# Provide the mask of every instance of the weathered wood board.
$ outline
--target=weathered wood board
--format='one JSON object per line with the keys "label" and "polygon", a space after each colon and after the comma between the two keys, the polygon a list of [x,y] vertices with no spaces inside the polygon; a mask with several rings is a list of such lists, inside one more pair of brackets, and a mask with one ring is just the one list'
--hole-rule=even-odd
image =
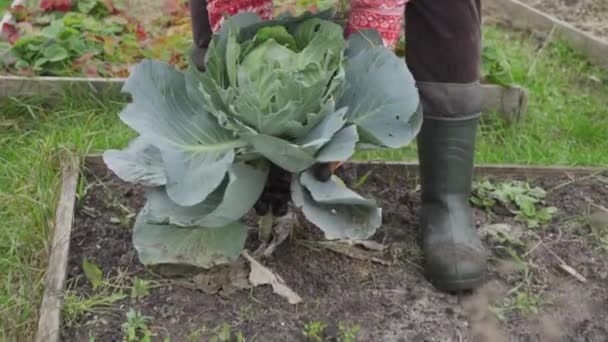
{"label": "weathered wood board", "polygon": [[[0,98],[39,96],[51,97],[71,91],[84,92],[103,98],[111,97],[115,99],[119,94],[126,79],[120,78],[112,78],[108,79],[100,78],[54,77],[41,77],[33,78],[14,76],[0,76]],[[519,121],[523,118],[527,109],[528,94],[525,89],[518,87],[504,87],[496,85],[482,84],[483,100],[482,112],[498,112],[510,122]]]}
{"label": "weathered wood board", "polygon": [[59,341],[61,321],[61,309],[66,276],[71,233],[73,221],[79,170],[78,158],[69,154],[62,163],[62,177],[61,192],[55,215],[55,220],[53,238],[49,256],[49,262],[45,278],[45,289],[39,313],[39,319],[35,342],[55,342]]}

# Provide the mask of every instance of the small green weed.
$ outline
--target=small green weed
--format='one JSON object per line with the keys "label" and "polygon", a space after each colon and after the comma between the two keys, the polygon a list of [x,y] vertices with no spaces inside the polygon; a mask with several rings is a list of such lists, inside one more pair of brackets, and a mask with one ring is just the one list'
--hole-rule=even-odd
{"label": "small green weed", "polygon": [[600,211],[589,216],[586,221],[590,229],[591,235],[595,241],[599,248],[608,253],[608,212]]}
{"label": "small green weed", "polygon": [[94,291],[102,284],[103,278],[103,272],[96,264],[89,262],[87,258],[84,258],[83,261],[82,268],[85,275],[91,284]]}
{"label": "small green weed", "polygon": [[340,342],[356,342],[357,340],[357,336],[361,328],[360,325],[355,324],[351,325],[341,322],[338,325],[338,334],[337,341]]}
{"label": "small green weed", "polygon": [[62,310],[63,323],[68,327],[72,327],[79,323],[87,314],[98,314],[112,311],[114,304],[126,298],[126,296],[120,292],[112,293],[96,293],[89,296],[81,296],[71,289],[65,292]]}
{"label": "small green weed", "polygon": [[240,330],[233,334],[232,329],[230,325],[225,323],[220,325],[213,329],[209,329],[207,326],[203,326],[191,332],[188,336],[186,340],[189,342],[207,341],[210,342],[230,342],[234,341],[239,342],[246,342],[243,334]]}
{"label": "small green weed", "polygon": [[498,203],[503,205],[516,215],[516,219],[526,224],[527,228],[538,228],[549,222],[557,211],[557,207],[545,206],[544,198],[546,197],[546,192],[539,187],[531,187],[529,183],[518,181],[513,181],[494,184],[487,180],[476,184],[471,201],[475,205],[483,209],[491,209]]}
{"label": "small green weed", "polygon": [[149,317],[142,315],[138,310],[137,312],[131,309],[126,313],[127,321],[122,324],[122,328],[124,335],[124,340],[127,342],[151,342],[153,334],[150,330],[148,326]]}
{"label": "small green weed", "polygon": [[502,49],[493,44],[486,44],[482,51],[482,75],[484,79],[493,83],[505,86],[511,86],[514,82],[514,80],[509,61]]}
{"label": "small green weed", "polygon": [[544,300],[542,294],[544,286],[538,283],[530,264],[521,256],[515,251],[508,247],[504,247],[512,257],[520,270],[520,279],[514,287],[508,291],[502,303],[502,307],[496,307],[492,308],[494,312],[500,320],[504,321],[508,313],[516,312],[524,314],[538,314],[540,306],[544,304]]}
{"label": "small green weed", "polygon": [[327,328],[327,324],[321,321],[315,321],[306,324],[303,331],[303,334],[306,339],[311,342],[324,342],[325,330]]}
{"label": "small green weed", "polygon": [[135,277],[133,281],[133,284],[131,290],[131,298],[135,300],[141,299],[144,298],[150,294],[149,288],[150,286],[150,281],[144,280],[137,277]]}

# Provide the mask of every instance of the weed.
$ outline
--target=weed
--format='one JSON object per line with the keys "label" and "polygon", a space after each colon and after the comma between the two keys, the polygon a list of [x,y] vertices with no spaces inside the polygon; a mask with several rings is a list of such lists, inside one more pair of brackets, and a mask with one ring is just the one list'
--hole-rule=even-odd
{"label": "weed", "polygon": [[303,331],[303,334],[306,339],[311,342],[324,342],[325,329],[327,328],[327,324],[323,322],[319,321],[315,321],[306,324]]}
{"label": "weed", "polygon": [[89,296],[81,296],[71,289],[65,292],[62,308],[63,323],[68,327],[74,326],[79,322],[87,315],[92,314],[99,314],[112,311],[114,304],[124,299],[126,296],[121,293],[96,293]]}
{"label": "weed", "polygon": [[507,253],[511,255],[520,270],[521,280],[511,289],[507,293],[502,303],[502,307],[497,308],[493,308],[494,313],[503,321],[506,319],[506,315],[512,312],[518,312],[524,314],[538,314],[539,308],[544,302],[542,295],[542,287],[539,288],[533,271],[530,264],[523,259],[518,253],[506,246]]}
{"label": "weed", "polygon": [[526,224],[527,228],[537,228],[549,222],[557,211],[557,208],[544,206],[545,191],[539,187],[531,187],[529,183],[518,181],[512,181],[494,184],[486,180],[476,184],[471,201],[474,205],[484,209],[491,209],[498,203],[503,205],[516,215],[516,219]]}
{"label": "weed", "polygon": [[212,342],[230,342],[231,336],[232,336],[230,324],[225,323],[224,324],[216,328],[213,336],[210,337],[209,341]]}
{"label": "weed", "polygon": [[84,258],[83,261],[82,268],[85,275],[91,284],[94,291],[102,284],[103,272],[96,264],[89,262],[87,258]]}
{"label": "weed", "polygon": [[600,211],[589,216],[586,220],[588,225],[590,229],[591,235],[595,241],[599,248],[608,253],[608,212]]}
{"label": "weed", "polygon": [[233,341],[240,342],[245,342],[244,336],[242,332],[238,330],[234,335],[232,332],[231,326],[226,323],[218,326],[213,329],[210,329],[205,326],[203,326],[191,332],[188,336],[186,340],[189,342],[207,341],[210,342],[229,342]]}
{"label": "weed", "polygon": [[150,282],[151,281],[144,280],[137,277],[135,277],[133,281],[133,283],[131,291],[131,298],[136,300],[144,298],[150,294],[149,288]]}
{"label": "weed", "polygon": [[482,62],[483,77],[484,79],[493,83],[505,86],[511,86],[514,81],[510,63],[504,52],[504,50],[493,44],[486,44],[482,51],[482,56],[483,64]]}
{"label": "weed", "polygon": [[357,336],[361,328],[358,324],[351,325],[341,322],[339,322],[338,327],[338,334],[337,341],[340,342],[353,342],[357,341]]}
{"label": "weed", "polygon": [[150,318],[146,316],[143,316],[138,310],[137,312],[131,309],[126,313],[127,321],[122,324],[122,329],[124,334],[124,338],[126,342],[151,342],[153,334],[148,327],[148,322]]}
{"label": "weed", "polygon": [[239,317],[241,321],[246,322],[252,322],[255,318],[255,313],[252,305],[245,305],[240,307],[239,312]]}

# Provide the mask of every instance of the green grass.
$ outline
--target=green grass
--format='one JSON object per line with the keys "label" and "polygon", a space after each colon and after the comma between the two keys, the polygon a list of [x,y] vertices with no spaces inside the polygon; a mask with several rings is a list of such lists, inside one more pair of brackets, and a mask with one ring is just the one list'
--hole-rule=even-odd
{"label": "green grass", "polygon": [[[593,66],[566,45],[558,41],[548,45],[537,58],[538,47],[542,43],[525,34],[510,32],[486,26],[483,37],[487,43],[502,47],[512,66],[513,75],[516,83],[528,89],[530,93],[529,106],[527,116],[522,123],[510,126],[492,116],[486,116],[480,132],[476,156],[477,162],[489,163],[546,164],[575,165],[608,165],[608,140],[606,136],[608,129],[608,72]],[[359,154],[359,158],[399,160],[415,158],[415,146],[401,151],[388,151]],[[529,74],[530,66],[536,62],[533,72]]]}
{"label": "green grass", "polygon": [[[40,302],[54,207],[57,199],[59,178],[57,156],[64,148],[84,153],[125,146],[132,134],[117,118],[116,114],[123,105],[118,103],[101,103],[92,99],[66,96],[53,107],[40,106],[31,101],[26,104],[16,101],[0,102],[0,234],[0,341],[28,341],[35,332],[38,307]],[[608,140],[605,135],[608,130],[608,74],[592,66],[561,43],[549,44],[537,61],[534,75],[528,76],[528,69],[536,58],[539,42],[525,35],[511,33],[488,27],[485,31],[486,40],[503,47],[511,60],[516,81],[531,90],[530,108],[525,122],[509,127],[494,119],[488,118],[482,128],[477,153],[477,162],[498,163],[591,165],[608,165]],[[398,160],[415,158],[415,152],[413,147],[402,151],[367,153],[365,157]]]}
{"label": "green grass", "polygon": [[66,97],[54,109],[11,102],[0,103],[0,184],[0,216],[2,223],[0,230],[0,305],[0,341],[25,341],[36,331],[34,325],[43,287],[42,278],[46,261],[50,231],[52,226],[54,206],[58,197],[58,183],[59,177],[57,155],[65,148],[83,153],[126,144],[130,134],[115,116],[121,105],[111,104],[101,105],[94,100]]}

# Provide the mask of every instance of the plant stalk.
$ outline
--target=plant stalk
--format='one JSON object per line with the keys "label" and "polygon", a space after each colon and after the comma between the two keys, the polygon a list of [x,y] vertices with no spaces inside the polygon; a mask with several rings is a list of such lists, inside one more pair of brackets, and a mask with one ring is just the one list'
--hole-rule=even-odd
{"label": "plant stalk", "polygon": [[269,213],[265,215],[260,218],[258,223],[259,233],[259,239],[264,242],[270,242],[272,238],[274,222],[274,216],[270,210]]}

